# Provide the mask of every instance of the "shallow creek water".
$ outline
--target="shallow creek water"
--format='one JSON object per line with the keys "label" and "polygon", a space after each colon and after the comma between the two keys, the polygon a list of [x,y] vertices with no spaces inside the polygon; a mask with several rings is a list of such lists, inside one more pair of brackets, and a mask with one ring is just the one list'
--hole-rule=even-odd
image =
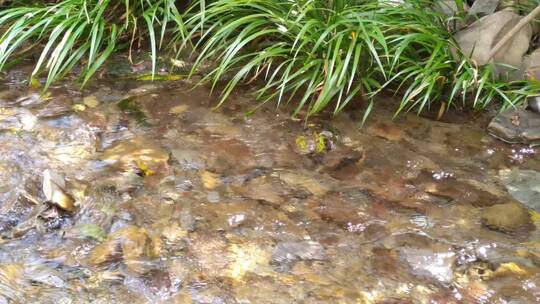
{"label": "shallow creek water", "polygon": [[[540,303],[540,235],[536,227],[540,219],[540,155],[535,148],[503,144],[484,133],[488,117],[452,118],[450,122],[439,122],[409,114],[392,120],[391,106],[381,104],[361,130],[357,127],[362,113],[341,113],[336,120],[312,119],[308,124],[290,119],[286,112],[266,107],[245,118],[244,113],[253,103],[243,95],[232,96],[232,102],[215,112],[210,107],[216,103],[204,89],[190,90],[188,84],[103,82],[82,92],[68,87],[55,87],[47,97],[7,81],[0,89],[0,303],[393,303]],[[53,188],[43,189],[44,178]]]}

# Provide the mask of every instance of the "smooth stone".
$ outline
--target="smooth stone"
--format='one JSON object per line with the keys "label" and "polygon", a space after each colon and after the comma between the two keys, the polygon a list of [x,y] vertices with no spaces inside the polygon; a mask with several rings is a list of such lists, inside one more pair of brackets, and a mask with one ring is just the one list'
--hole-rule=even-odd
{"label": "smooth stone", "polygon": [[28,131],[32,130],[37,123],[38,122],[38,118],[28,110],[23,108],[0,108],[0,131],[19,131],[23,130]]}
{"label": "smooth stone", "polygon": [[[484,16],[464,29],[456,33],[454,37],[460,48],[462,53],[470,57],[480,66],[488,64],[488,56],[493,47],[497,44],[498,40],[516,24],[521,20],[522,16],[509,11],[503,10],[490,15]],[[525,26],[497,52],[493,58],[494,63],[508,65],[516,68],[520,68],[522,64],[522,59],[528,49],[532,34],[532,26],[529,24]]]}
{"label": "smooth stone", "polygon": [[474,15],[482,14],[484,15],[493,14],[496,10],[499,4],[499,0],[475,0],[469,11],[469,14]]}
{"label": "smooth stone", "polygon": [[277,265],[288,264],[300,260],[324,260],[326,256],[323,246],[320,243],[312,241],[299,241],[297,242],[287,241],[285,242],[281,242],[277,244],[272,253],[272,262]]}
{"label": "smooth stone", "polygon": [[522,109],[512,109],[504,112],[498,115],[492,120],[488,126],[488,131],[491,135],[509,143],[517,143],[535,145],[540,145],[540,116],[536,113]]}
{"label": "smooth stone", "polygon": [[160,147],[159,143],[143,138],[136,137],[128,141],[120,142],[116,144],[104,151],[100,158],[104,162],[125,171],[131,171],[134,169],[141,172],[144,176],[148,176],[165,171],[168,166],[169,154],[166,150]]}
{"label": "smooth stone", "polygon": [[490,206],[482,210],[481,219],[483,224],[490,229],[502,232],[507,232],[509,233],[530,227],[531,223],[528,211],[523,207],[517,203],[507,203]]}
{"label": "smooth stone", "polygon": [[540,97],[536,96],[536,97],[529,98],[527,104],[527,108],[532,111],[536,113],[540,114]]}
{"label": "smooth stone", "polygon": [[409,265],[413,274],[419,277],[434,279],[443,283],[449,283],[453,280],[454,276],[452,267],[456,258],[455,252],[436,252],[429,249],[413,248],[404,248],[401,252],[401,256]]}
{"label": "smooth stone", "polygon": [[540,172],[532,170],[525,170],[517,169],[507,170],[509,169],[499,171],[499,176],[502,182],[506,187],[508,191],[514,198],[535,211],[540,212]]}
{"label": "smooth stone", "polygon": [[540,81],[540,48],[537,48],[529,54],[523,57],[522,66],[521,64],[521,69],[523,73],[524,78],[534,80]]}
{"label": "smooth stone", "polygon": [[64,177],[57,173],[49,169],[46,169],[43,174],[43,181],[42,185],[43,189],[43,193],[48,201],[69,212],[75,211],[74,199],[69,195],[64,190],[66,186]]}

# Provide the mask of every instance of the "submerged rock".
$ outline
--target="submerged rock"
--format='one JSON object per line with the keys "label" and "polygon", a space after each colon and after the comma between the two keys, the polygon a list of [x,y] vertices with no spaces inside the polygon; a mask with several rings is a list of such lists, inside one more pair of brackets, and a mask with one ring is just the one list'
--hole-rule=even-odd
{"label": "submerged rock", "polygon": [[65,192],[65,181],[63,177],[57,173],[50,170],[51,169],[46,169],[43,174],[43,192],[47,200],[52,203],[64,210],[71,212],[75,210],[75,207],[73,198]]}
{"label": "submerged rock", "polygon": [[492,206],[483,209],[481,216],[482,223],[487,227],[494,230],[511,233],[520,230],[527,230],[531,225],[531,223],[528,211],[517,203],[506,203]]}
{"label": "submerged rock", "polygon": [[28,110],[23,108],[0,108],[0,131],[19,131],[23,130],[28,131],[33,129],[37,122],[37,117]]}
{"label": "submerged rock", "polygon": [[110,262],[121,260],[132,270],[138,272],[140,271],[140,265],[136,262],[139,258],[151,256],[153,248],[151,240],[145,229],[134,226],[126,226],[108,236],[104,242],[94,247],[89,256],[89,261],[91,264],[98,265]]}
{"label": "submerged rock", "polygon": [[498,173],[501,180],[505,185],[508,191],[514,198],[535,211],[540,212],[540,172],[532,170],[511,169],[513,170],[502,170]]}
{"label": "submerged rock", "polygon": [[149,176],[165,170],[169,167],[167,164],[169,157],[169,153],[160,147],[159,144],[149,140],[141,138],[135,138],[131,140],[119,143],[108,149],[104,152],[100,158],[103,161],[124,171],[137,171],[143,176]]}
{"label": "submerged rock", "polygon": [[48,98],[44,98],[41,94],[34,92],[27,95],[22,96],[15,101],[15,103],[23,107],[32,107],[40,105],[44,103],[47,99]]}
{"label": "submerged rock", "polygon": [[488,132],[493,136],[510,143],[518,143],[534,145],[540,145],[540,115],[533,112],[521,109],[515,109],[506,111],[498,115],[492,120],[488,126]]}
{"label": "submerged rock", "polygon": [[72,105],[68,102],[65,100],[59,99],[57,100],[53,100],[46,104],[45,106],[38,110],[36,115],[40,118],[52,118],[56,117],[61,116],[70,112],[73,110]]}
{"label": "submerged rock", "polygon": [[301,241],[297,242],[281,242],[277,244],[272,253],[271,262],[284,270],[287,270],[291,264],[297,261],[302,260],[322,260],[326,259],[326,255],[323,247],[320,243],[312,241]]}
{"label": "submerged rock", "polygon": [[453,280],[454,276],[452,267],[456,258],[454,252],[438,252],[428,249],[410,248],[406,248],[401,251],[401,255],[404,260],[407,261],[414,275],[421,277],[431,278],[443,283],[449,283]]}
{"label": "submerged rock", "polygon": [[331,186],[327,183],[322,183],[319,179],[314,176],[304,175],[296,173],[290,172],[279,172],[279,178],[288,185],[292,188],[301,188],[305,189],[315,196],[322,196],[331,190]]}

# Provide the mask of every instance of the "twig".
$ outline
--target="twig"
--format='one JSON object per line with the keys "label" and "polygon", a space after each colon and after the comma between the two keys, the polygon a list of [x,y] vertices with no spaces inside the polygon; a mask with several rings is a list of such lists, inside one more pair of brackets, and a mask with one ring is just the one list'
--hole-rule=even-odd
{"label": "twig", "polygon": [[540,4],[534,10],[524,17],[509,31],[504,35],[501,39],[491,50],[488,56],[487,61],[488,62],[492,59],[499,50],[512,38],[513,38],[516,33],[526,24],[530,22],[540,14]]}

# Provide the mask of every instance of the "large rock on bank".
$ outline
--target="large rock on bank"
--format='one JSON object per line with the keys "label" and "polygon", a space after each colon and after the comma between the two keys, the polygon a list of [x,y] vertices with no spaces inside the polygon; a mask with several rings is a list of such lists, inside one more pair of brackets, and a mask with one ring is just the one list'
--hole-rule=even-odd
{"label": "large rock on bank", "polygon": [[494,13],[499,5],[499,0],[475,0],[472,6],[469,11],[469,14],[474,15],[486,15]]}
{"label": "large rock on bank", "polygon": [[[475,61],[479,65],[484,65],[489,63],[488,58],[490,52],[500,39],[513,27],[519,22],[522,17],[510,11],[502,10],[490,15],[485,16],[480,19],[461,31],[456,33],[454,37],[460,48],[462,53],[468,56]],[[532,28],[530,24],[527,24],[496,53],[493,59],[495,63],[507,65],[517,68],[521,67],[523,55],[527,52],[532,35]]]}
{"label": "large rock on bank", "polygon": [[540,48],[535,50],[531,53],[523,58],[522,69],[524,72],[524,77],[528,79],[540,81]]}

